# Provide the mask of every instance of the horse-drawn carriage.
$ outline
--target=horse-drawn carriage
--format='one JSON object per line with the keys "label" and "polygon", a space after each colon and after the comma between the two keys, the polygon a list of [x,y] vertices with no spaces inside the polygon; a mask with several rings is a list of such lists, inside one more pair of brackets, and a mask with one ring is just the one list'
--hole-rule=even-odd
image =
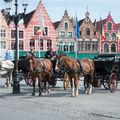
{"label": "horse-drawn carriage", "polygon": [[[26,66],[26,56],[23,56],[19,58],[18,63],[18,69],[19,73],[21,76],[20,80],[22,80],[22,77],[24,81],[25,79],[26,84],[32,86],[33,86],[33,83],[30,76],[30,72],[28,70]],[[50,83],[54,88],[56,85],[58,80],[61,80],[62,82],[64,75],[63,71],[64,72],[62,69],[61,72],[57,73],[57,72],[54,73],[53,71],[51,79],[53,79],[51,83]],[[45,58],[38,58],[36,59],[42,60]]]}
{"label": "horse-drawn carriage", "polygon": [[120,80],[120,58],[113,54],[102,54],[100,55],[99,55],[95,57],[94,56],[93,62],[94,60],[95,70],[94,79],[93,86],[96,87],[101,87],[99,86],[103,85],[105,89],[109,89],[111,92],[115,92],[116,88],[117,90],[118,80]]}

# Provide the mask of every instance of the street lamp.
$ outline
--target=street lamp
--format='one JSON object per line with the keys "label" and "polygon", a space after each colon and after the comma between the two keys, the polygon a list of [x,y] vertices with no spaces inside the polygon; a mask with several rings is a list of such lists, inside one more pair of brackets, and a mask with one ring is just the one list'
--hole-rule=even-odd
{"label": "street lamp", "polygon": [[[18,24],[21,19],[23,19],[23,18],[25,14],[26,10],[28,4],[23,4],[24,10],[24,12],[22,13],[18,13],[18,0],[15,0],[15,5],[14,3],[15,7],[15,14],[14,15],[10,15],[10,8],[6,8],[6,12],[7,10],[9,20],[13,21],[15,25],[15,56],[14,54],[15,62],[14,74],[13,85],[13,94],[19,94],[20,92],[20,85],[19,81],[20,83],[19,79],[18,66],[18,46],[19,48],[18,43]],[[8,3],[12,1],[13,0],[4,0],[4,2]]]}

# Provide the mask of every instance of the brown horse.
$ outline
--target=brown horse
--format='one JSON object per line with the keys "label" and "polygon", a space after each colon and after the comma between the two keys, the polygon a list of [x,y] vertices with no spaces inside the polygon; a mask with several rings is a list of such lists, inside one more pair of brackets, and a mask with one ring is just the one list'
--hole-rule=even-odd
{"label": "brown horse", "polygon": [[91,94],[92,92],[92,88],[94,73],[94,64],[93,60],[86,58],[84,59],[82,59],[78,61],[80,63],[81,71],[80,76],[84,76],[84,85],[86,90],[86,94]]}
{"label": "brown horse", "polygon": [[[56,70],[61,71],[59,70],[64,70],[65,73],[64,78],[64,82],[63,80],[64,85],[64,89],[67,89],[69,80],[70,80],[71,88],[71,96],[78,96],[78,92],[79,78],[79,70],[80,66],[76,59],[74,59],[64,55],[59,55],[58,57],[57,55]],[[74,86],[75,88],[75,93],[74,90]]]}
{"label": "brown horse", "polygon": [[32,95],[35,95],[35,88],[36,78],[38,78],[39,95],[40,96],[41,96],[44,89],[46,89],[46,81],[47,81],[49,85],[50,79],[50,78],[52,70],[52,63],[49,59],[45,59],[41,60],[29,55],[27,55],[26,58],[26,64],[28,71],[29,69],[31,79],[33,82],[33,90]]}
{"label": "brown horse", "polygon": [[[85,58],[86,59],[78,60],[74,59],[64,55],[60,55],[59,57],[58,55],[58,58],[56,66],[57,66],[56,69],[60,68],[58,69],[61,70],[61,69],[64,70],[65,73],[64,78],[64,87],[65,91],[67,89],[69,84],[69,80],[70,80],[71,88],[71,96],[74,96],[74,85],[75,87],[75,93],[76,91],[75,95],[77,96],[78,95],[78,91],[79,77],[84,76],[84,83],[86,87],[86,94],[91,94],[92,92],[93,74],[94,76],[94,64],[93,60]],[[74,78],[74,82],[73,80]]]}

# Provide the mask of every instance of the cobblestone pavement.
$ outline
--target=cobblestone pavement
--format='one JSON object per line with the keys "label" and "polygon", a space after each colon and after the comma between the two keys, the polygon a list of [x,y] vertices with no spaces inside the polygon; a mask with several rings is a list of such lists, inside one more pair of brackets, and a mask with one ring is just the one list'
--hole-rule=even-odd
{"label": "cobblestone pavement", "polygon": [[114,93],[110,93],[110,91],[103,88],[94,88],[93,94],[91,95],[85,95],[82,81],[80,81],[79,91],[79,95],[77,98],[73,97],[70,97],[70,89],[66,91],[64,91],[62,86],[62,82],[58,82],[56,88],[52,88],[51,93],[44,93],[42,97],[38,97],[38,91],[36,91],[36,96],[31,96],[32,88],[24,83],[24,81],[23,80],[20,84],[20,89],[21,93],[16,95],[17,94],[12,94],[12,88],[4,88],[4,79],[0,79],[0,120],[51,120],[100,120],[120,120],[120,84],[118,87],[117,91]]}

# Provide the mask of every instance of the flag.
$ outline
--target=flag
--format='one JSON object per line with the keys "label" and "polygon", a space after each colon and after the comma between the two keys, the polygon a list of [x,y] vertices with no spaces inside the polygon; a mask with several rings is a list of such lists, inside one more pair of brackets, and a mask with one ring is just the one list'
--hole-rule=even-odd
{"label": "flag", "polygon": [[103,23],[101,17],[100,19],[100,31],[101,39],[104,40],[106,39],[103,27]]}
{"label": "flag", "polygon": [[80,33],[78,20],[76,15],[75,26],[75,35],[77,39],[80,38]]}
{"label": "flag", "polygon": [[38,18],[38,24],[40,28],[43,32],[44,34],[45,32],[45,28],[43,18],[41,11],[39,9]]}
{"label": "flag", "polygon": [[36,33],[36,35],[40,35],[40,37],[43,33],[42,29],[38,29]]}
{"label": "flag", "polygon": [[102,31],[102,36],[101,34],[102,40],[106,40],[105,34],[103,28]]}

